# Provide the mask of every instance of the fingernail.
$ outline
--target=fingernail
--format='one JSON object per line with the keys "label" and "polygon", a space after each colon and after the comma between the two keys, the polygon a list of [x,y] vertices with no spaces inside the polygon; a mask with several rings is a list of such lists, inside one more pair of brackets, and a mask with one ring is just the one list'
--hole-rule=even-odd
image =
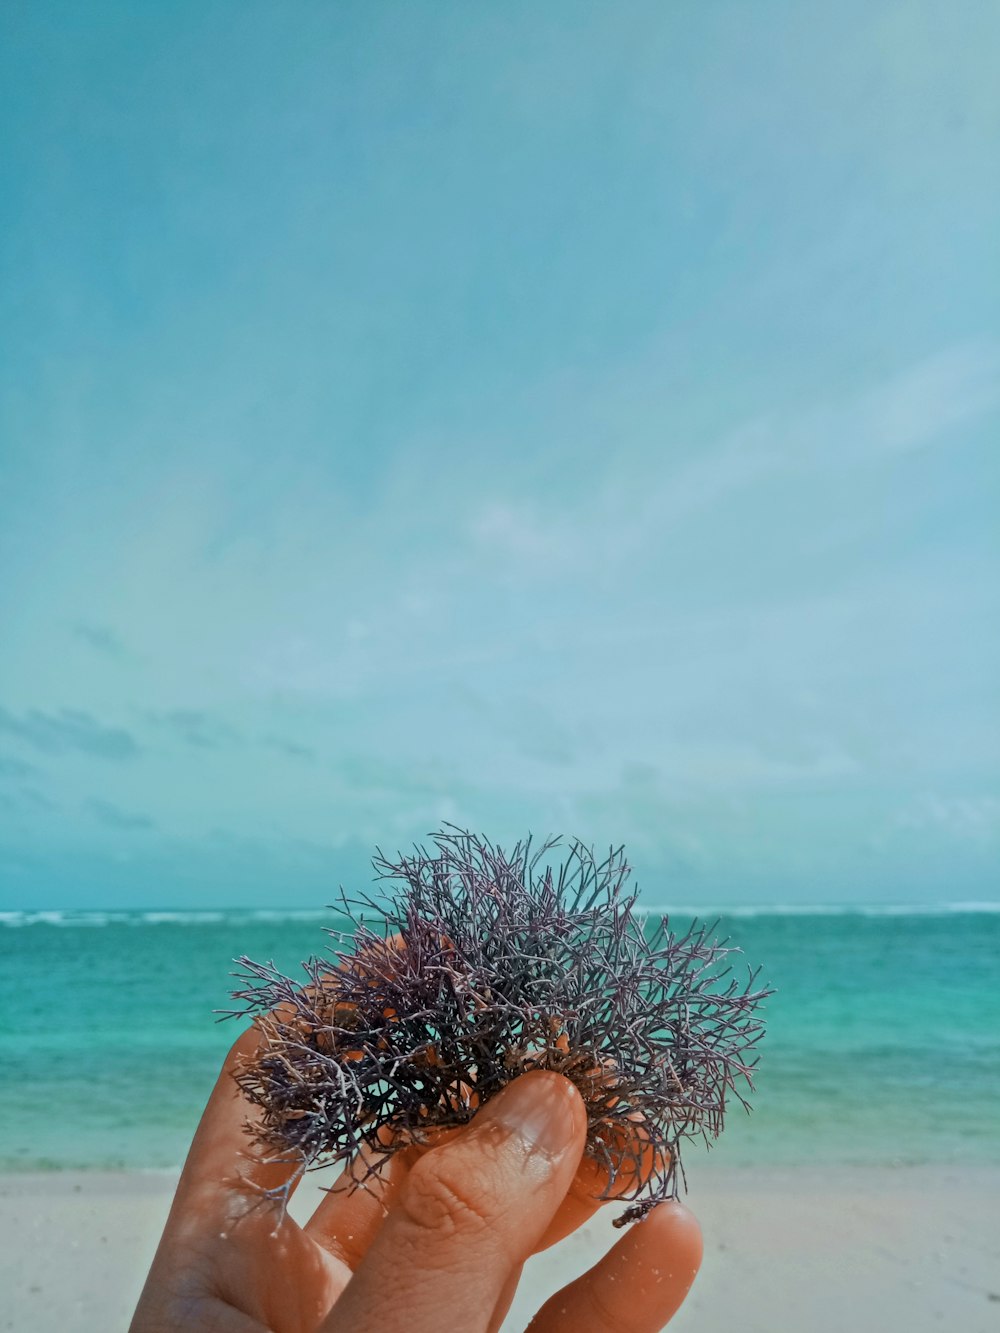
{"label": "fingernail", "polygon": [[574,1119],[572,1106],[573,1088],[566,1080],[558,1076],[532,1073],[518,1077],[485,1106],[478,1119],[518,1134],[528,1146],[555,1158],[566,1150],[573,1136]]}

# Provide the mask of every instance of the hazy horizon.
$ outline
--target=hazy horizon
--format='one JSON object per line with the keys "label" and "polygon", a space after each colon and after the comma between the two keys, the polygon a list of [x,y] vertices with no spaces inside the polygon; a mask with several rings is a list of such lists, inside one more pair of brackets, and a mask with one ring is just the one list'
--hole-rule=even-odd
{"label": "hazy horizon", "polygon": [[[263,908],[246,904],[209,905],[185,907],[163,903],[133,907],[83,906],[0,910],[0,928],[47,924],[58,927],[89,926],[126,923],[174,925],[218,923],[283,922],[295,921],[333,924],[332,906],[288,906],[280,908]],[[635,910],[642,917],[663,913],[681,922],[693,917],[702,920],[714,916],[733,920],[763,917],[833,917],[850,916],[884,918],[957,917],[967,915],[992,915],[1000,913],[1000,901],[992,900],[962,902],[950,901],[916,903],[720,904],[647,903],[640,898]]]}
{"label": "hazy horizon", "polygon": [[11,4],[0,19],[3,188],[0,198],[0,725],[0,909],[319,905],[338,883],[357,886],[374,848],[403,849],[450,821],[509,845],[529,832],[624,846],[645,900],[696,905],[967,902],[1000,899],[1000,179],[999,8],[975,3],[665,6],[655,3],[470,6],[135,5],[101,0],[89,6]]}

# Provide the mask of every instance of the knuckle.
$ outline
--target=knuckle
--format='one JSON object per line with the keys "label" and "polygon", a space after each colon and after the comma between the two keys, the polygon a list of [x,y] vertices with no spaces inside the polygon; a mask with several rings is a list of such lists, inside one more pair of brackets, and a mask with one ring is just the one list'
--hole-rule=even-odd
{"label": "knuckle", "polygon": [[489,1231],[495,1222],[493,1202],[485,1181],[476,1181],[472,1173],[461,1169],[458,1163],[450,1162],[445,1154],[438,1155],[432,1152],[423,1157],[412,1170],[400,1201],[402,1211],[411,1228],[420,1233],[433,1233],[440,1238],[460,1234],[466,1237]]}

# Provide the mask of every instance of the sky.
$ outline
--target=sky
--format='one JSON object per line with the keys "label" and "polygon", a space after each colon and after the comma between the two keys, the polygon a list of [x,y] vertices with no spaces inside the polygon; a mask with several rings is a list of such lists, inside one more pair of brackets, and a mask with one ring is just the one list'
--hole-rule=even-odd
{"label": "sky", "polygon": [[365,3],[8,0],[0,24],[0,908],[315,905],[369,877],[368,856],[423,840],[447,820],[508,844],[529,832],[625,847],[644,901],[659,904],[965,901],[1000,898],[1000,92],[995,75],[1000,13],[993,0],[727,3]]}

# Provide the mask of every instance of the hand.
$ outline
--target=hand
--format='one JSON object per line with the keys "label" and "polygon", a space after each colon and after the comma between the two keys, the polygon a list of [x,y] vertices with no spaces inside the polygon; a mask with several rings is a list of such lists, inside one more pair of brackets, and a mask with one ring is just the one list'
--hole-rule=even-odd
{"label": "hand", "polygon": [[[585,1106],[570,1081],[549,1071],[523,1074],[487,1103],[467,1128],[450,1133],[428,1151],[409,1148],[384,1159],[366,1189],[337,1188],[327,1193],[311,1219],[300,1228],[268,1192],[288,1182],[290,1169],[258,1162],[244,1126],[251,1110],[230,1078],[233,1062],[259,1040],[253,1028],[239,1039],[227,1058],[194,1139],[161,1240],[129,1333],[488,1333],[501,1327],[526,1258],[567,1235],[596,1211],[600,1180],[592,1161],[582,1158],[586,1128]],[[603,1260],[544,1304],[529,1328],[539,1333],[656,1333],[678,1309],[699,1267],[702,1245],[697,1221],[681,1204],[668,1202],[631,1226]]]}

